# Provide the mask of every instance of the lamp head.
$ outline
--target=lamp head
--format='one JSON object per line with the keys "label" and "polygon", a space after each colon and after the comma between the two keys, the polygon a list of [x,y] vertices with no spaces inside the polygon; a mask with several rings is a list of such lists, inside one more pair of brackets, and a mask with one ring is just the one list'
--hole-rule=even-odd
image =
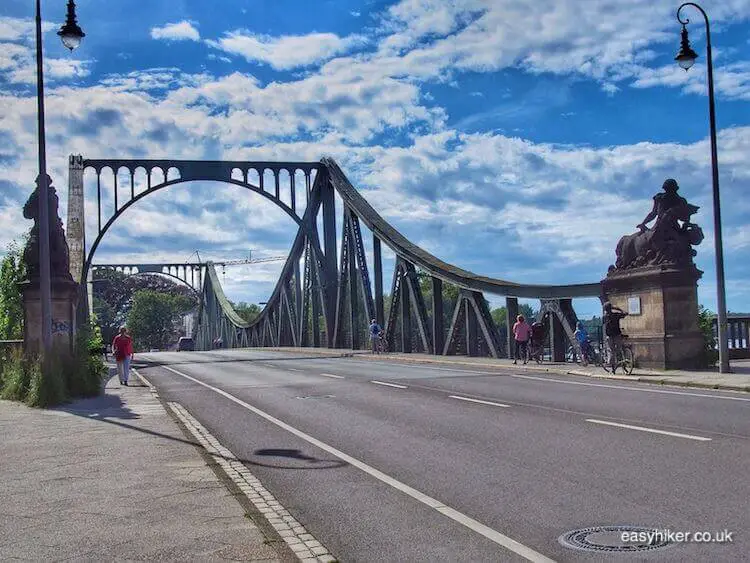
{"label": "lamp head", "polygon": [[71,52],[80,45],[81,41],[85,34],[78,25],[76,21],[75,6],[74,0],[69,0],[67,7],[67,15],[65,23],[57,33],[60,36],[63,43]]}
{"label": "lamp head", "polygon": [[681,35],[681,43],[680,50],[675,58],[681,68],[682,68],[686,71],[690,69],[693,65],[698,56],[692,49],[690,46],[688,36],[688,32],[685,24],[683,24]]}

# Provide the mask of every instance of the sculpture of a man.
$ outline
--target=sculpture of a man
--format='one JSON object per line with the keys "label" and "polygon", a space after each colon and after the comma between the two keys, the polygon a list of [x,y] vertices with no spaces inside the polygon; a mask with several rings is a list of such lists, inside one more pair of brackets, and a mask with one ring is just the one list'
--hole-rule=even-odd
{"label": "sculpture of a man", "polygon": [[686,199],[677,194],[679,187],[677,181],[671,178],[664,181],[662,188],[665,193],[659,193],[654,196],[653,208],[640,224],[636,226],[642,233],[648,230],[647,224],[656,217],[657,220],[653,229],[664,228],[678,230],[683,230],[678,221],[688,222],[691,215],[695,213],[699,208],[688,203]]}
{"label": "sculpture of a man", "polygon": [[[655,194],[652,209],[638,226],[639,232],[621,238],[616,249],[617,259],[614,269],[622,270],[633,268],[671,264],[675,266],[686,266],[692,263],[692,259],[696,254],[690,245],[698,245],[703,239],[703,233],[700,227],[689,221],[699,208],[688,203],[686,199],[678,195],[679,186],[674,179],[667,179],[662,185],[663,193]],[[656,219],[652,228],[648,228],[648,223]]]}
{"label": "sculpture of a man", "polygon": [[[52,278],[59,278],[72,279],[69,270],[69,251],[61,219],[58,214],[58,205],[59,201],[51,178],[47,175],[48,190],[50,270]],[[24,258],[27,268],[27,274],[30,279],[34,279],[40,277],[40,264],[39,241],[40,232],[39,209],[39,179],[37,179],[37,187],[31,194],[23,209],[23,216],[27,219],[33,219],[34,223],[26,246],[24,250]]]}

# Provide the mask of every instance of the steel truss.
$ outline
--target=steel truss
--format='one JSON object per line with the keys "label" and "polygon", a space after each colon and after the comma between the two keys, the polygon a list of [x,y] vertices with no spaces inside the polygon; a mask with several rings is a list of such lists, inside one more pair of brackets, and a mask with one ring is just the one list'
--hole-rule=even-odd
{"label": "steel truss", "polygon": [[[601,289],[599,283],[558,286],[526,285],[478,275],[446,263],[407,240],[371,207],[332,159],[323,158],[319,163],[207,162],[167,160],[89,160],[71,156],[71,193],[82,193],[83,169],[93,168],[97,177],[97,236],[87,256],[71,257],[72,274],[78,279],[87,279],[95,250],[107,230],[126,209],[149,193],[177,183],[198,180],[217,180],[240,185],[276,203],[298,224],[297,234],[273,292],[258,319],[248,324],[236,314],[225,296],[213,264],[206,265],[198,288],[201,298],[195,337],[198,349],[210,349],[219,336],[224,347],[291,347],[367,348],[367,328],[371,318],[384,326],[391,350],[403,352],[504,356],[506,351],[483,294],[507,295],[509,317],[518,297],[543,299],[543,311],[560,312],[561,332],[573,342],[571,326],[576,326],[569,300],[574,297],[600,297]],[[116,172],[123,167],[130,171],[131,183],[125,200],[120,206],[115,185],[115,210],[110,217],[102,217],[102,169],[109,168]],[[384,294],[382,244],[396,256],[390,294]],[[144,168],[148,177],[146,189],[136,192],[132,178],[137,168]],[[304,213],[294,179],[298,169],[305,175]],[[343,205],[340,227],[340,243],[337,247],[336,195]],[[372,234],[372,257],[366,253],[363,231],[365,226]],[[162,170],[164,182],[152,184],[152,176],[155,169]],[[443,297],[450,285],[457,287],[457,300]],[[248,180],[253,169],[260,180],[256,185]],[[73,239],[71,247],[85,249],[83,241]],[[263,182],[269,170],[274,180]],[[285,170],[287,182],[280,181]]]}

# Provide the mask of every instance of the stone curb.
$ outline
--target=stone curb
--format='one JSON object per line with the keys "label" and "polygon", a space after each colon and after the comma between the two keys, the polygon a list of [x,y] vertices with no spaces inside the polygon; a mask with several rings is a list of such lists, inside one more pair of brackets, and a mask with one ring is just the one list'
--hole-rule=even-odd
{"label": "stone curb", "polygon": [[177,417],[247,499],[266,520],[300,561],[314,563],[332,563],[337,561],[333,555],[292,516],[232,452],[225,447],[181,405],[176,402],[167,402],[168,406]]}
{"label": "stone curb", "polygon": [[[537,372],[565,375],[583,376],[598,379],[609,379],[659,385],[669,385],[707,389],[750,392],[750,385],[735,385],[719,383],[706,383],[695,381],[678,381],[662,374],[656,374],[625,376],[598,374],[552,367],[543,367],[543,365],[517,365],[512,367],[503,365],[484,363],[455,361],[447,361],[439,359],[394,357],[387,354],[377,355],[372,355],[366,352],[333,353],[328,349],[313,349],[308,353],[326,357],[356,357],[364,360],[377,361],[381,359],[401,361],[418,364],[438,364],[487,369],[516,369]],[[264,347],[253,349],[283,352],[291,352],[282,348]]]}

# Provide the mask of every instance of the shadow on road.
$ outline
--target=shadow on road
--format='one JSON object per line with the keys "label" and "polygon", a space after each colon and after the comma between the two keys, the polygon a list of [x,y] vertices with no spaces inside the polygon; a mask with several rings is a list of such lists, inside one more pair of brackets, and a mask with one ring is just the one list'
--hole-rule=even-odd
{"label": "shadow on road", "polygon": [[[334,469],[346,466],[348,463],[335,459],[320,459],[306,454],[296,449],[260,449],[253,453],[258,456],[273,456],[284,457],[304,462],[307,465],[285,465],[264,463],[247,459],[236,458],[210,452],[201,444],[194,440],[177,437],[124,422],[121,420],[134,420],[143,419],[143,416],[131,410],[118,394],[107,393],[106,388],[101,396],[77,400],[63,406],[49,410],[63,412],[119,427],[125,429],[183,444],[189,444],[210,455],[220,457],[228,461],[239,461],[244,464],[279,469],[303,470],[310,469]],[[162,405],[165,410],[169,411],[166,406]],[[143,385],[135,387],[149,387]]]}

